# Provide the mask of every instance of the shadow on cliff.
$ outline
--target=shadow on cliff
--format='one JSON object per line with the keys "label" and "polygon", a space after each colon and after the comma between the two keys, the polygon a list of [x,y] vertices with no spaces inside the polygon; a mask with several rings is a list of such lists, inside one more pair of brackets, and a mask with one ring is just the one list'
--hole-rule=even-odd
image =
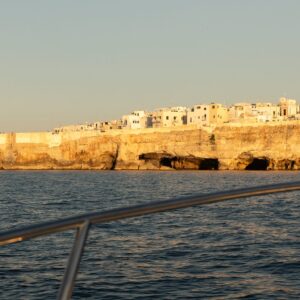
{"label": "shadow on cliff", "polygon": [[163,169],[168,168],[178,170],[219,170],[219,163],[218,159],[214,158],[203,158],[192,156],[175,156],[168,153],[162,152],[161,153],[155,152],[150,153],[146,153],[139,155],[139,160],[143,160],[146,163],[151,166],[151,165],[155,168],[159,169]]}

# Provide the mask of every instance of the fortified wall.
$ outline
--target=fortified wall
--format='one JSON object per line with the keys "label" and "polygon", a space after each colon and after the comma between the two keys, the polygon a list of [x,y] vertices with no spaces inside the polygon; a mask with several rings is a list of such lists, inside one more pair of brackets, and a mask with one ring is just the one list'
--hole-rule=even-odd
{"label": "fortified wall", "polygon": [[300,121],[290,121],[281,123],[267,124],[258,124],[240,125],[228,124],[216,127],[205,127],[187,126],[171,128],[130,130],[112,130],[107,132],[93,131],[65,132],[57,133],[47,132],[25,133],[12,133],[0,134],[0,169],[69,169],[126,170],[168,170],[195,169],[206,170],[210,169],[229,170],[249,170],[253,169],[264,170],[300,170]]}

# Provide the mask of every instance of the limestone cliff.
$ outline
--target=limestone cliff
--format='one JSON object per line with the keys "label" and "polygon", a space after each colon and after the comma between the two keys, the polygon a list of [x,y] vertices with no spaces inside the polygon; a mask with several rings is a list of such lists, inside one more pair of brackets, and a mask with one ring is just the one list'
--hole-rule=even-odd
{"label": "limestone cliff", "polygon": [[114,169],[147,170],[192,169],[249,170],[253,169],[294,170],[300,169],[300,122],[295,122],[267,125],[258,125],[240,126],[226,125],[214,128],[183,127],[170,129],[119,130],[102,133],[96,131],[92,132],[81,132],[53,134],[49,132],[39,133],[16,133],[0,134],[0,169],[92,169],[109,170]]}

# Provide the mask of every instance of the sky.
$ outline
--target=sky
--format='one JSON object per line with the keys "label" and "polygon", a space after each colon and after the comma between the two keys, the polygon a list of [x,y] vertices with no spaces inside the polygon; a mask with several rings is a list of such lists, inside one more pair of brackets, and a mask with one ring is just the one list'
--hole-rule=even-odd
{"label": "sky", "polygon": [[0,0],[0,132],[12,132],[41,131],[64,125],[116,119],[135,110],[152,110],[156,108],[171,106],[191,106],[202,103],[219,102],[227,105],[237,102],[267,101],[276,103],[282,95],[300,101],[300,1],[296,0],[142,0],[53,0],[49,1],[29,0]]}

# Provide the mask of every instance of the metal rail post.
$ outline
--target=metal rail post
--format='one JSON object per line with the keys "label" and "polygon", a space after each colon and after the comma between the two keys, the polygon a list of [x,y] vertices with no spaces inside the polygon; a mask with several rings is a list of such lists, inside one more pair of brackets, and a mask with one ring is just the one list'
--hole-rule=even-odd
{"label": "metal rail post", "polygon": [[88,220],[84,224],[77,229],[76,235],[73,247],[70,254],[65,272],[60,288],[58,295],[58,300],[67,300],[71,298],[74,285],[79,266],[80,262],[83,252],[85,244],[89,231],[90,224]]}

